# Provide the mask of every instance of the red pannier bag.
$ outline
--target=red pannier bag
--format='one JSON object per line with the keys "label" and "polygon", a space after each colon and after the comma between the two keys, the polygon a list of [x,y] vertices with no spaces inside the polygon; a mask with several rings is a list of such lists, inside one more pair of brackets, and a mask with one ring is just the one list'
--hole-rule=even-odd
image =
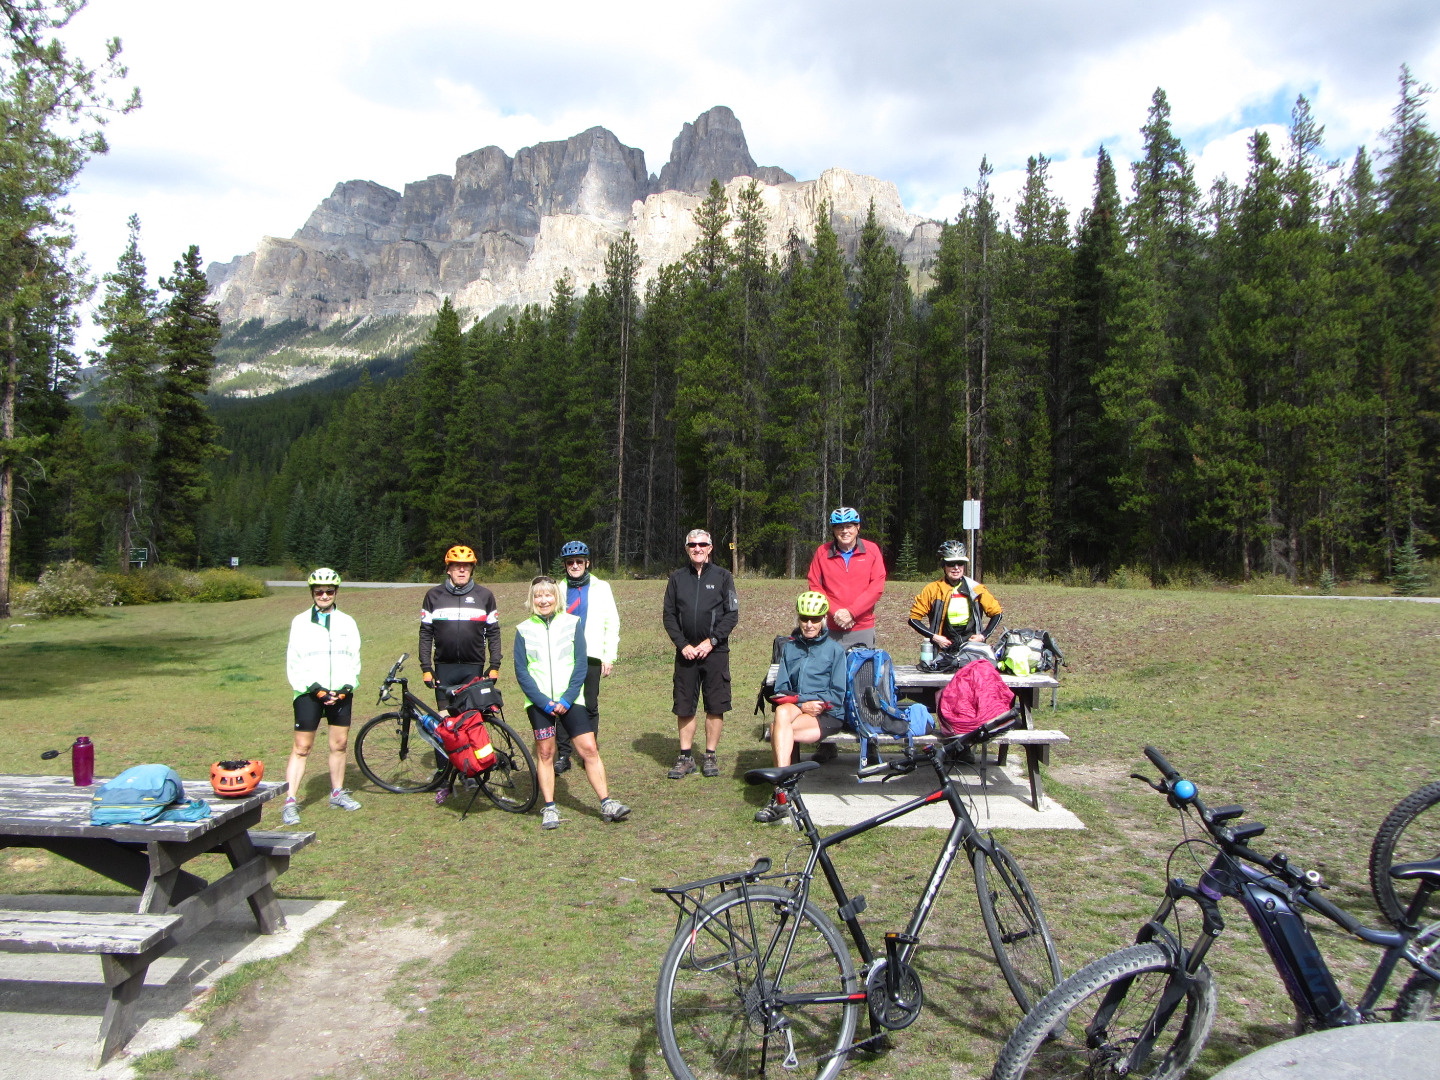
{"label": "red pannier bag", "polygon": [[456,716],[443,716],[436,727],[436,733],[452,764],[465,776],[474,776],[486,772],[495,765],[496,757],[480,710],[467,710]]}

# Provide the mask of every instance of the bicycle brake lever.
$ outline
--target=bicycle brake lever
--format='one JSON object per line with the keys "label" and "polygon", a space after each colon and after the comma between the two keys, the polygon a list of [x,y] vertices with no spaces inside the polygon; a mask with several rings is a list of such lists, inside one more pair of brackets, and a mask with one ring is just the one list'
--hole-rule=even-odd
{"label": "bicycle brake lever", "polygon": [[1130,773],[1130,778],[1138,779],[1145,783],[1154,790],[1165,795],[1169,793],[1166,787],[1161,783],[1155,781],[1141,774],[1135,773]]}

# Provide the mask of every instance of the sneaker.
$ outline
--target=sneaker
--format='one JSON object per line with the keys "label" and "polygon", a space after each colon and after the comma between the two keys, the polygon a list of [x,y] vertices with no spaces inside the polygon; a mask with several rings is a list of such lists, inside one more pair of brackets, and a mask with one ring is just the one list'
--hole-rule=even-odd
{"label": "sneaker", "polygon": [[361,804],[353,798],[347,789],[339,789],[331,793],[329,804],[332,808],[337,808],[347,811],[357,811],[361,808]]}
{"label": "sneaker", "polygon": [[287,826],[298,826],[300,823],[300,816],[297,803],[293,800],[288,800],[284,806],[282,817],[282,823]]}
{"label": "sneaker", "polygon": [[682,755],[678,756],[676,762],[667,775],[669,779],[678,780],[696,771],[696,764],[692,755]]}
{"label": "sneaker", "polygon": [[763,824],[770,824],[783,820],[788,812],[788,808],[781,805],[773,795],[771,801],[764,807],[756,811],[754,815],[754,821]]}
{"label": "sneaker", "polygon": [[543,829],[548,830],[552,830],[558,828],[561,821],[558,808],[555,804],[551,804],[542,807],[542,819],[541,824]]}
{"label": "sneaker", "polygon": [[566,772],[571,768],[572,762],[569,755],[557,755],[554,761],[554,774],[558,776]]}
{"label": "sneaker", "polygon": [[708,751],[703,755],[701,770],[703,777],[718,777],[720,771],[715,751]]}
{"label": "sneaker", "polygon": [[814,761],[822,764],[827,763],[836,759],[838,755],[838,748],[835,744],[821,742],[817,747],[812,759]]}
{"label": "sneaker", "polygon": [[621,821],[629,815],[631,808],[612,797],[603,800],[601,804],[601,817],[603,821],[610,822]]}

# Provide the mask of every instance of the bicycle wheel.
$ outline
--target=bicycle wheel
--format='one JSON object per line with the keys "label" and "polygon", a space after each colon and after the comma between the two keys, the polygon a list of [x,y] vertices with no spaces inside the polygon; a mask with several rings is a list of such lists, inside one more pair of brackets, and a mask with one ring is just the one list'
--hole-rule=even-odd
{"label": "bicycle wheel", "polygon": [[[1418,971],[1414,971],[1407,981],[1397,999],[1392,1015],[1393,1021],[1440,1021],[1440,982]],[[1430,926],[1414,943],[1421,960],[1434,968],[1440,960],[1440,922]]]}
{"label": "bicycle wheel", "polygon": [[1179,1080],[1202,1050],[1213,1023],[1216,1004],[1214,986],[1208,969],[1202,965],[1186,995],[1164,1022],[1146,1059],[1132,1064],[1127,1060],[1156,1018],[1156,1009],[1175,971],[1166,952],[1154,944],[1140,944],[1117,951],[1086,966],[1043,998],[1010,1036],[997,1061],[991,1080],[1059,1080],[1063,1078],[1094,1078],[1124,1075],[1145,1080]]}
{"label": "bicycle wheel", "polygon": [[[1418,886],[1418,882],[1398,883],[1388,875],[1392,865],[1440,858],[1440,808],[1440,779],[1420,788],[1401,801],[1382,822],[1373,840],[1369,868],[1372,893],[1383,915],[1399,928],[1405,924],[1405,914]],[[1440,894],[1436,894],[1419,919],[1421,926],[1440,918]]]}
{"label": "bicycle wheel", "polygon": [[486,719],[486,726],[496,757],[496,764],[479,778],[481,788],[488,799],[498,808],[508,812],[522,814],[532,810],[539,796],[532,755],[516,733],[502,719]]}
{"label": "bicycle wheel", "polygon": [[421,735],[413,722],[398,711],[377,716],[365,723],[356,736],[354,749],[356,764],[367,778],[382,789],[396,793],[414,793],[438,788],[446,775],[448,764]]}
{"label": "bicycle wheel", "polygon": [[[805,903],[794,945],[782,972],[779,964],[793,926],[793,894],[776,887],[750,886],[747,897],[738,890],[726,891],[683,923],[663,960],[656,994],[656,1019],[662,1054],[673,1076],[680,1080],[750,1077],[769,1072],[828,1080],[841,1071],[854,1038],[864,993],[842,936],[830,919],[811,903]],[[766,992],[786,994],[859,994],[862,1000],[822,1004],[785,1005],[767,1009]],[[793,1047],[794,1062],[786,1060]]]}
{"label": "bicycle wheel", "polygon": [[1023,1012],[1027,1012],[1060,981],[1061,971],[1055,947],[1037,900],[1019,864],[1001,844],[992,840],[990,853],[977,846],[973,854],[974,877],[985,930],[1005,979]]}

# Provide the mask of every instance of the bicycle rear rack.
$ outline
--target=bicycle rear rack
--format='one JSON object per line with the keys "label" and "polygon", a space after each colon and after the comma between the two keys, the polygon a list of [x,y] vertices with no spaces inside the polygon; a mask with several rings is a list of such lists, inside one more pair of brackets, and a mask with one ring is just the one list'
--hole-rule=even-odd
{"label": "bicycle rear rack", "polygon": [[[742,871],[673,886],[655,886],[651,888],[652,893],[665,895],[678,909],[674,933],[678,933],[685,922],[696,917],[710,900],[732,888],[757,882],[770,871],[772,860],[762,855],[749,870]],[[771,876],[778,877],[790,877],[795,875],[786,873]]]}

